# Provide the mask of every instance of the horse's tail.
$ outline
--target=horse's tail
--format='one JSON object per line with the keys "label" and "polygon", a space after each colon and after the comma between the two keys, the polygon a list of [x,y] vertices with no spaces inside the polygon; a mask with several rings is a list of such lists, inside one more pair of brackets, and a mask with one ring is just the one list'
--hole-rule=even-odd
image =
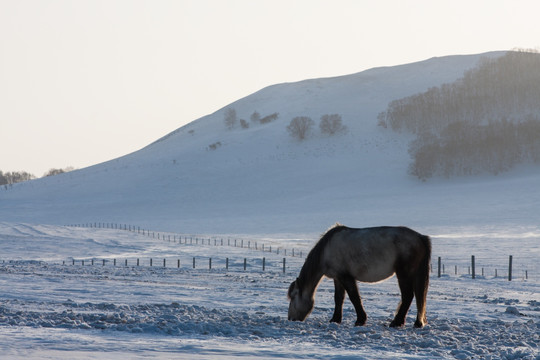
{"label": "horse's tail", "polygon": [[418,311],[417,322],[414,326],[421,327],[427,323],[426,314],[426,302],[429,282],[431,255],[431,241],[428,235],[420,235],[424,249],[425,250],[418,269],[417,275],[414,282],[414,288]]}

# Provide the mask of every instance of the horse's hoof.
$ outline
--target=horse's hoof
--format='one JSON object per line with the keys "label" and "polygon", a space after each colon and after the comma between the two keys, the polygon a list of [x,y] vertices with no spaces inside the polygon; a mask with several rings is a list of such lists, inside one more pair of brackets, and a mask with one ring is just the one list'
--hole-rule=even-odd
{"label": "horse's hoof", "polygon": [[359,320],[355,322],[355,326],[364,326],[366,322],[366,320],[361,321]]}
{"label": "horse's hoof", "polygon": [[423,328],[426,324],[423,322],[421,322],[417,320],[414,325],[415,328]]}
{"label": "horse's hoof", "polygon": [[389,326],[393,328],[403,327],[404,325],[404,323],[399,323],[395,321],[392,321]]}
{"label": "horse's hoof", "polygon": [[340,324],[342,320],[341,319],[337,319],[333,318],[330,320],[330,323],[335,323]]}

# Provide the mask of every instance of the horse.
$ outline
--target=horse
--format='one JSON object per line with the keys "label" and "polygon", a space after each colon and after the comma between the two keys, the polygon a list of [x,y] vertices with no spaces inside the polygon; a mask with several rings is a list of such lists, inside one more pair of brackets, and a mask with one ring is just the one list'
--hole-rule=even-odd
{"label": "horse", "polygon": [[313,310],[315,293],[323,276],[333,279],[335,287],[335,309],[330,322],[341,323],[343,304],[346,291],[358,315],[354,326],[364,326],[367,319],[358,290],[357,281],[372,283],[380,282],[396,275],[401,293],[401,300],[389,327],[402,327],[413,298],[416,297],[417,317],[414,326],[420,328],[427,324],[426,315],[426,300],[429,282],[429,274],[431,255],[431,242],[430,238],[406,227],[393,227],[351,228],[337,224],[325,233],[309,253],[297,279],[292,282],[288,290],[289,305],[288,316],[289,321],[304,321]]}

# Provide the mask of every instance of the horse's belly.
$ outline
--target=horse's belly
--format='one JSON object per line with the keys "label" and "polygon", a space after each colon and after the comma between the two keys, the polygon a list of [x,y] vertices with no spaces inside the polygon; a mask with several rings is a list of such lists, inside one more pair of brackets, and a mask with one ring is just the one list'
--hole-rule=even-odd
{"label": "horse's belly", "polygon": [[395,272],[393,266],[390,264],[380,264],[377,266],[373,266],[369,268],[360,268],[355,271],[355,275],[356,279],[363,282],[367,282],[372,283],[382,281],[387,279],[393,276]]}

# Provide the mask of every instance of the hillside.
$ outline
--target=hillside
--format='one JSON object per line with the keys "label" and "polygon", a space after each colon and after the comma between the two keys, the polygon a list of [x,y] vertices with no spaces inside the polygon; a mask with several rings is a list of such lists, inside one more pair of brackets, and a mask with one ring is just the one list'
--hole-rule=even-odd
{"label": "hillside", "polygon": [[[410,137],[391,133],[377,126],[377,116],[390,102],[457,79],[468,69],[474,67],[482,56],[501,56],[503,52],[479,55],[442,57],[405,65],[373,69],[352,75],[270,86],[176,130],[139,151],[111,161],[58,176],[31,181],[0,190],[0,217],[4,221],[58,224],[97,222],[128,223],[155,229],[191,233],[224,233],[247,234],[320,232],[336,221],[356,226],[387,224],[405,224],[413,226],[432,224],[459,225],[521,222],[534,225],[540,197],[537,187],[540,175],[537,171],[522,168],[503,176],[422,183],[406,173],[409,160],[407,148]],[[313,136],[300,143],[288,135],[286,127],[294,116],[309,116],[317,123],[323,114],[340,114],[349,132],[332,136],[321,135],[316,128]],[[235,127],[229,130],[224,122],[224,113],[232,107],[238,117],[250,121],[249,128]],[[251,123],[250,116],[256,111],[263,116],[279,112],[279,118],[265,124]]]}

